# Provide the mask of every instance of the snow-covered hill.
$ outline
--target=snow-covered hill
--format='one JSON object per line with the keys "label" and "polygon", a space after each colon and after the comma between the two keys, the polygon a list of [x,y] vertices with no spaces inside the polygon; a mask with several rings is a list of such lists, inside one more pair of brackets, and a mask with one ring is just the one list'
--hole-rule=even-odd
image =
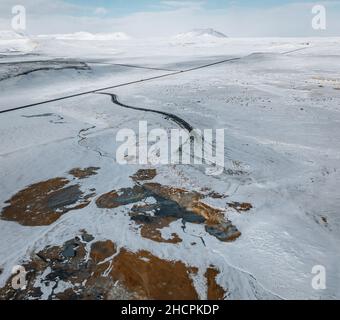
{"label": "snow-covered hill", "polygon": [[195,40],[200,39],[205,40],[224,39],[228,37],[224,34],[211,28],[206,28],[208,29],[195,29],[189,32],[176,35],[174,38],[178,40]]}

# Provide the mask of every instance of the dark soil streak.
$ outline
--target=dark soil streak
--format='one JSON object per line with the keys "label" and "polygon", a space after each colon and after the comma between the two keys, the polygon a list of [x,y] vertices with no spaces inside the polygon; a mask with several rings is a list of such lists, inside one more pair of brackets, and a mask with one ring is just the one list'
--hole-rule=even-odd
{"label": "dark soil streak", "polygon": [[52,71],[69,70],[71,69],[79,71],[80,70],[84,71],[88,70],[87,71],[91,70],[91,69],[88,65],[84,64],[81,66],[73,66],[53,67],[44,67],[33,69],[23,72],[11,75],[8,75],[2,78],[0,78],[0,81],[8,80],[9,79],[18,77],[23,76],[29,75],[29,74],[41,71]]}

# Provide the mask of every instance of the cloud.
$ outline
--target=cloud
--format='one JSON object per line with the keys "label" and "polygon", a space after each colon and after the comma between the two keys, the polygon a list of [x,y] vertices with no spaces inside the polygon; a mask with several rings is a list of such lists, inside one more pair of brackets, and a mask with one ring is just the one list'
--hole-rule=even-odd
{"label": "cloud", "polygon": [[0,0],[0,17],[7,17],[11,15],[11,11],[13,6],[20,4],[24,6],[26,10],[30,15],[35,16],[44,15],[69,14],[73,15],[78,14],[84,11],[86,7],[82,5],[83,6],[73,4],[62,0],[25,0],[21,2],[16,0]]}
{"label": "cloud", "polygon": [[[169,36],[196,28],[205,28],[210,27],[222,32],[231,37],[274,36],[340,36],[340,19],[338,19],[340,12],[340,1],[323,2],[327,10],[327,31],[313,31],[311,24],[313,16],[311,10],[315,3],[299,2],[269,7],[255,7],[239,6],[236,1],[233,6],[229,6],[222,9],[209,10],[205,7],[206,1],[184,1],[166,0],[158,2],[163,8],[159,11],[152,11],[138,12],[120,17],[111,17],[107,9],[99,7],[72,4],[62,0],[24,0],[27,11],[27,20],[28,32],[34,34],[59,33],[65,33],[81,31],[96,32],[124,32],[135,37],[154,36]],[[0,0],[0,29],[10,28],[11,8],[16,0]]]}
{"label": "cloud", "polygon": [[163,0],[165,1],[161,1],[161,4],[168,7],[177,8],[195,9],[199,9],[203,8],[203,7],[206,2],[204,1],[187,1],[167,0],[169,1]]}
{"label": "cloud", "polygon": [[105,15],[109,12],[108,11],[106,8],[102,7],[97,7],[96,9],[95,7],[94,14],[97,15]]}

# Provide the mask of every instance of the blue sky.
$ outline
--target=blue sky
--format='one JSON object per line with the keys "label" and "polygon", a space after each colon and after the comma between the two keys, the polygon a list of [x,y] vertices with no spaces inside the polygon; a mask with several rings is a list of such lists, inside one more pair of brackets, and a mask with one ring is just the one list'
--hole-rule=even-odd
{"label": "blue sky", "polygon": [[[340,36],[340,0],[317,1],[313,0],[184,0],[45,0],[19,0],[20,4],[25,6],[27,13],[27,21],[28,31],[33,34],[68,33],[83,31],[92,33],[101,32],[105,33],[124,32],[133,37],[170,36],[197,28],[213,28],[232,37],[288,37],[311,36]],[[311,26],[313,16],[311,11],[314,4],[323,4],[327,10],[327,29],[323,31],[315,31]],[[10,29],[11,10],[14,5],[18,4],[18,0],[0,0],[0,29]]]}
{"label": "blue sky", "polygon": [[182,5],[193,3],[201,3],[202,7],[207,10],[222,10],[237,6],[241,8],[271,8],[279,6],[298,2],[301,3],[310,3],[310,0],[237,0],[209,0],[205,1],[197,0],[185,1],[148,0],[66,0],[70,3],[96,8],[101,7],[107,9],[107,15],[117,17],[139,12],[144,12],[146,11],[151,12],[164,11],[168,10],[171,5],[168,4],[172,2],[185,3]]}

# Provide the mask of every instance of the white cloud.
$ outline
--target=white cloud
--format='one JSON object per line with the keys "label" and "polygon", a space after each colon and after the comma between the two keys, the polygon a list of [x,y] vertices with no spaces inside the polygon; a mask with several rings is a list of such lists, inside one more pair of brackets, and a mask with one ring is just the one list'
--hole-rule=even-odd
{"label": "white cloud", "polygon": [[171,0],[165,0],[160,2],[162,4],[169,7],[178,8],[201,9],[206,2],[204,1],[189,1]]}
{"label": "white cloud", "polygon": [[14,0],[0,0],[0,16],[1,18],[10,16],[12,7],[19,4],[24,6],[29,14],[33,16],[46,15],[78,14],[84,11],[85,7],[82,5],[75,5],[62,0],[20,0],[22,1]]}
{"label": "white cloud", "polygon": [[97,15],[104,15],[108,13],[108,10],[105,8],[101,7],[97,7],[96,9],[95,7],[94,14]]}
{"label": "white cloud", "polygon": [[[327,10],[327,31],[316,31],[311,28],[312,16],[311,9],[315,3],[297,3],[282,5],[270,8],[257,8],[241,7],[236,4],[219,10],[205,10],[203,1],[185,1],[165,0],[161,2],[163,11],[153,12],[138,12],[123,17],[115,18],[111,17],[105,8],[97,8],[73,5],[61,0],[23,0],[27,10],[27,20],[28,32],[36,34],[57,33],[65,33],[81,31],[96,32],[125,32],[135,37],[172,35],[196,28],[205,28],[210,27],[222,32],[231,37],[246,36],[340,36],[340,1],[323,2]],[[11,6],[17,2],[16,0],[0,0],[0,28],[10,28]]]}

